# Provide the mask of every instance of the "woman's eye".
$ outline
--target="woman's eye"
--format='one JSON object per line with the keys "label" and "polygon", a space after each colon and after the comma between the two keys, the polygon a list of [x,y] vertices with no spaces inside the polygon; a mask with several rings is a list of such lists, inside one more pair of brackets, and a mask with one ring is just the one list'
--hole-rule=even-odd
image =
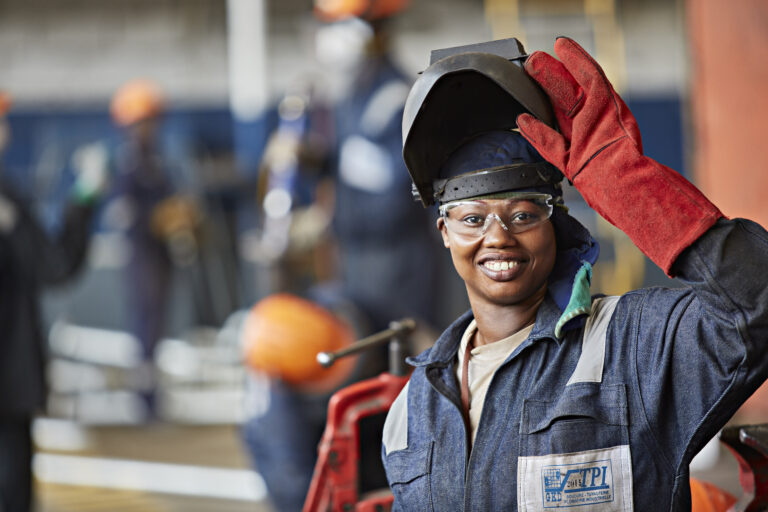
{"label": "woman's eye", "polygon": [[467,215],[462,218],[462,222],[468,225],[472,226],[483,225],[485,218],[479,215]]}
{"label": "woman's eye", "polygon": [[513,224],[528,224],[536,222],[539,220],[539,216],[534,213],[522,211],[514,213],[511,218]]}

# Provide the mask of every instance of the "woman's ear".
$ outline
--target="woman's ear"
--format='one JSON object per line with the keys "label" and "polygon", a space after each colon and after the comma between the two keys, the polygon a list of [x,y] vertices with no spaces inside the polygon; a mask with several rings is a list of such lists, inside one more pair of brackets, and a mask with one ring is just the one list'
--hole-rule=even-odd
{"label": "woman's ear", "polygon": [[444,218],[441,216],[437,218],[436,225],[437,229],[440,231],[443,241],[445,247],[450,248],[448,236]]}

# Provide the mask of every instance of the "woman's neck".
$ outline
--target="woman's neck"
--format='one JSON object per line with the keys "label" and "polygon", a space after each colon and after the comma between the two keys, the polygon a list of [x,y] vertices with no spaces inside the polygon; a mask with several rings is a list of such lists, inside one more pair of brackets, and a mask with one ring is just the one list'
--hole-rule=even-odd
{"label": "woman's neck", "polygon": [[546,294],[546,286],[524,302],[512,305],[501,305],[485,302],[478,304],[471,304],[477,326],[477,331],[474,337],[474,346],[489,344],[506,338],[535,322],[537,312]]}

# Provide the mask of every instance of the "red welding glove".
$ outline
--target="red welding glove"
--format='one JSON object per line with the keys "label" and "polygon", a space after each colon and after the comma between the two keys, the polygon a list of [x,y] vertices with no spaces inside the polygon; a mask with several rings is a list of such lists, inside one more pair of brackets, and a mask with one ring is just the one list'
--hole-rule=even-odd
{"label": "red welding glove", "polygon": [[525,62],[525,69],[541,86],[550,98],[560,129],[559,133],[528,114],[521,114],[517,120],[520,131],[545,159],[559,168],[581,193],[587,203],[607,220],[625,232],[641,250],[669,275],[673,263],[680,253],[715,223],[722,214],[702,193],[675,171],[643,155],[640,133],[634,117],[607,79],[601,67],[573,40],[561,36],[555,43],[555,52],[560,61],[543,52],[534,52]]}

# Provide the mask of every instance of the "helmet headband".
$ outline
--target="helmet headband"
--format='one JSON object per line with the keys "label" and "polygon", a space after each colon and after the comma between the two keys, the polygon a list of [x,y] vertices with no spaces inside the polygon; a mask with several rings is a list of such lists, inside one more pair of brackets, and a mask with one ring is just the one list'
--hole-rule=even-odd
{"label": "helmet headband", "polygon": [[438,179],[433,182],[433,192],[434,202],[441,204],[452,201],[491,194],[504,191],[558,184],[562,179],[562,174],[553,166],[545,161],[536,163],[521,163],[501,166],[463,174],[445,179]]}

